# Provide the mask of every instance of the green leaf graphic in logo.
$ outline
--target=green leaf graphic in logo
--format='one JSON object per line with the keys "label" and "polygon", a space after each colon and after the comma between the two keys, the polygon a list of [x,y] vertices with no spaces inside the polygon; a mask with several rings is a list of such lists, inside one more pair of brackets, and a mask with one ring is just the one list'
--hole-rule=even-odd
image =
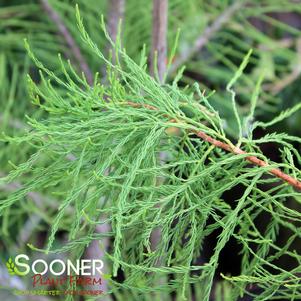
{"label": "green leaf graphic in logo", "polygon": [[15,265],[15,264],[11,258],[10,257],[6,263],[6,266],[9,273],[9,274],[13,276],[14,275],[23,276],[27,274],[25,273],[23,273],[19,271]]}

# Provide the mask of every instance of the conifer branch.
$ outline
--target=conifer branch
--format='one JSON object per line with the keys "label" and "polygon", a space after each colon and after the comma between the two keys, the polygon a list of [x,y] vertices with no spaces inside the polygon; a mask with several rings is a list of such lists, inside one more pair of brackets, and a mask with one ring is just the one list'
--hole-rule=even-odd
{"label": "conifer branch", "polygon": [[[187,131],[189,131],[195,134],[200,138],[209,143],[217,147],[237,155],[246,154],[248,153],[238,147],[230,145],[226,143],[213,138],[202,131],[198,131],[193,129]],[[301,182],[277,168],[272,168],[268,171],[270,173],[286,182],[290,185],[294,187],[299,190],[301,190]],[[270,165],[266,162],[260,159],[255,156],[246,156],[245,159],[255,165],[262,167],[269,167]],[[145,104],[140,104],[131,102],[127,102],[127,104],[133,107],[137,108],[142,107],[151,110],[159,110],[153,106]],[[176,123],[177,121],[173,119],[169,121]]]}
{"label": "conifer branch", "polygon": [[[242,150],[238,147],[233,147],[228,144],[215,139],[201,131],[193,131],[198,137],[203,139],[204,140],[217,147],[233,153],[238,155],[241,154],[246,154],[248,153]],[[272,174],[286,182],[290,185],[298,189],[299,190],[301,190],[301,182],[298,180],[286,174],[279,169],[277,168],[271,168],[268,172]],[[260,159],[255,156],[247,156],[245,159],[250,162],[260,167],[269,167],[270,165],[266,162]]]}
{"label": "conifer branch", "polygon": [[[38,192],[34,191],[30,191],[26,194],[28,198],[32,199],[32,200],[39,209],[45,210],[45,205],[49,206],[50,208],[57,209],[58,205],[57,204],[59,203],[57,199],[52,198],[45,196],[42,194]],[[20,183],[16,181],[15,181],[13,182],[4,184],[0,184],[0,190],[2,190],[11,193],[22,189],[25,187]],[[4,176],[8,176],[6,174],[0,171],[0,179],[6,177]],[[66,212],[71,213],[69,214],[73,213],[72,208],[70,207],[66,209]]]}
{"label": "conifer branch", "polygon": [[[56,205],[54,201],[50,199],[45,197],[39,193],[37,192],[31,191],[27,193],[27,195],[30,199],[31,198],[38,208],[42,208],[44,204],[48,203],[52,206]],[[13,182],[3,185],[1,183],[0,187],[0,190],[3,190],[7,192],[13,192],[19,190],[23,188],[23,186],[21,183],[17,182]],[[0,178],[5,177],[5,174],[1,172],[0,173]]]}
{"label": "conifer branch", "polygon": [[[125,7],[125,0],[112,0],[109,2],[108,21],[108,32],[111,39],[115,43],[118,37],[119,31],[119,26],[120,22],[124,19]],[[105,258],[105,254],[108,250],[110,246],[109,238],[105,237],[102,240],[102,248],[99,244],[99,240],[92,240],[86,250],[85,255],[86,257],[91,259],[100,258]],[[111,227],[110,223],[105,223],[100,225],[96,226],[95,233],[106,233],[110,231]],[[106,280],[103,280],[101,287],[101,291],[108,292],[108,284]],[[112,49],[109,44],[108,51],[112,51],[112,62],[114,63],[116,62],[116,58],[115,54]],[[111,298],[108,294],[108,296],[103,296],[99,299],[107,301],[111,300]],[[101,203],[105,202],[105,197],[100,198]],[[109,175],[109,169],[105,171],[105,175]],[[101,217],[105,220],[105,215]]]}
{"label": "conifer branch", "polygon": [[[13,41],[11,51],[1,56],[3,85],[2,99],[7,108],[7,114],[0,114],[0,125],[5,129],[21,129],[12,131],[14,137],[2,135],[3,161],[20,162],[20,151],[28,160],[13,167],[14,171],[0,181],[0,214],[3,218],[2,235],[16,232],[18,244],[7,239],[7,249],[9,253],[17,247],[22,247],[37,234],[39,239],[41,221],[50,228],[47,249],[38,249],[52,257],[66,252],[73,258],[79,258],[85,254],[90,259],[103,258],[105,273],[109,273],[112,265],[115,278],[102,283],[101,289],[107,293],[94,300],[150,299],[163,300],[210,300],[216,298],[224,299],[231,287],[231,298],[247,301],[248,297],[292,299],[300,293],[299,276],[295,273],[301,258],[299,245],[300,211],[298,201],[301,177],[299,167],[294,165],[294,161],[301,162],[298,150],[301,139],[284,132],[265,133],[257,139],[242,140],[245,144],[232,142],[223,131],[223,121],[200,89],[198,83],[182,89],[182,85],[201,80],[202,74],[196,73],[188,77],[178,73],[171,85],[162,85],[174,66],[170,61],[166,70],[166,57],[160,58],[159,48],[149,54],[149,63],[153,62],[152,79],[145,70],[147,60],[144,47],[137,65],[142,43],[129,43],[132,59],[123,49],[121,34],[125,0],[113,0],[98,2],[96,10],[83,1],[89,26],[97,25],[97,13],[105,4],[108,8],[105,20],[112,23],[107,26],[102,22],[103,33],[110,43],[99,49],[98,44],[103,45],[103,34],[94,42],[86,31],[78,10],[76,14],[80,36],[66,13],[72,9],[71,1],[61,6],[54,0],[39,0],[38,4],[1,7],[0,15],[14,17],[4,24],[4,38]],[[300,74],[293,46],[300,34],[299,25],[286,22],[281,14],[284,5],[269,0],[263,5],[245,0],[234,0],[223,6],[218,0],[203,7],[182,1],[151,0],[159,6],[168,1],[174,15],[173,23],[177,26],[178,21],[190,28],[199,15],[209,19],[208,23],[189,45],[192,49],[197,38],[201,45],[184,63],[190,63],[208,47],[210,54],[202,64],[208,72],[205,86],[216,87],[218,99],[225,92],[222,79],[231,78],[230,87],[242,74],[243,67],[249,60],[248,54],[233,77],[233,67],[244,53],[244,49],[256,47],[256,55],[252,60],[251,73],[246,71],[243,80],[252,90],[251,102],[241,109],[249,112],[244,120],[240,120],[232,89],[232,106],[240,132],[248,132],[258,109],[260,118],[253,127],[267,128],[279,122],[286,121],[301,108],[298,104],[282,112],[267,123],[264,115],[286,100],[272,95],[281,91],[295,94],[295,81]],[[44,12],[44,18],[35,18],[35,12],[42,12],[42,2],[48,3],[60,17],[86,60],[90,64],[84,48],[95,55],[92,60],[103,63],[103,83],[92,89],[83,89],[82,81],[77,72],[83,70],[64,37]],[[127,29],[144,43],[149,31],[149,12],[142,1],[127,3]],[[41,112],[37,115],[30,109],[27,126],[11,115],[21,116],[27,105],[10,108],[22,100],[25,94],[25,73],[32,73],[34,80],[29,80],[30,96]],[[15,48],[20,36],[35,32],[33,39],[42,60],[38,60],[27,46],[30,60],[25,60],[21,51],[15,57]],[[77,65],[66,69],[63,60],[58,61],[65,76],[44,67],[44,62],[53,62],[53,49],[59,47]],[[276,162],[260,148],[263,143],[271,143],[281,152],[282,162]],[[263,75],[254,88],[253,77],[263,72],[270,63],[271,70],[266,80],[274,80],[276,88],[264,84]],[[236,3],[245,6],[218,23],[219,15]],[[287,7],[286,20],[298,12],[297,4],[290,3]],[[34,65],[41,70],[41,82],[35,83]],[[174,62],[181,58],[174,55],[178,44],[177,34],[171,56]],[[278,52],[274,46],[288,36],[294,38],[282,41],[285,48]],[[67,245],[57,235],[58,231],[69,236]],[[54,33],[63,42],[58,45],[51,43]],[[262,28],[250,27],[253,20],[262,22]],[[235,272],[228,267],[229,258],[235,260]],[[154,20],[153,29],[159,35],[160,26]],[[237,126],[234,122],[227,125],[227,129],[234,131]],[[274,71],[285,79],[278,82],[274,75]],[[7,278],[1,277],[0,282],[11,285]],[[35,192],[41,199],[39,204],[35,203]],[[220,271],[229,276],[217,277]],[[174,32],[170,32],[167,37],[175,37]],[[59,245],[53,246],[56,239],[60,241]],[[22,206],[24,199],[30,206]],[[287,64],[293,66],[289,72]],[[31,147],[22,149],[23,144]]]}
{"label": "conifer branch", "polygon": [[228,22],[239,9],[243,6],[244,2],[239,0],[235,2],[227,9],[222,12],[211,25],[208,26],[201,35],[197,38],[192,46],[186,51],[180,54],[176,59],[172,65],[169,71],[172,75],[178,68],[184,64],[195,54],[201,50],[216,33],[221,29],[224,24]]}
{"label": "conifer branch", "polygon": [[66,43],[76,60],[77,60],[78,64],[85,76],[89,85],[93,85],[93,75],[87,63],[75,41],[67,28],[63,22],[61,18],[57,13],[51,6],[48,1],[49,0],[40,0],[43,8],[48,15],[51,20],[55,23],[57,27],[59,32],[63,37]]}
{"label": "conifer branch", "polygon": [[162,82],[166,71],[167,53],[167,32],[168,10],[168,0],[153,0],[153,10],[152,46],[151,57],[150,61],[151,65],[151,74],[155,77],[157,71],[158,73],[159,81]]}
{"label": "conifer branch", "polygon": [[[34,214],[33,214],[30,219],[26,222],[20,231],[18,238],[19,238],[18,241],[23,243],[28,241],[29,238],[36,226],[40,223],[41,219],[40,215]],[[39,193],[37,192],[32,191],[27,193],[27,197],[31,198],[37,207],[41,210],[45,210],[45,206],[44,208],[45,203],[49,203],[52,207],[56,203],[45,197]],[[18,182],[14,182],[3,185],[0,185],[0,190],[2,190],[11,193],[23,188],[23,185]],[[5,175],[4,173],[0,172],[0,178],[4,177]]]}

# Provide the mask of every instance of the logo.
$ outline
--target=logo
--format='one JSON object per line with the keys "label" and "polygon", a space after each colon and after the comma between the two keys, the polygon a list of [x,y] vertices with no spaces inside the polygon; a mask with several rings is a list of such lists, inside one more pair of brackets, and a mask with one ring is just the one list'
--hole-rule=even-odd
{"label": "logo", "polygon": [[[102,290],[103,280],[108,281],[112,276],[104,273],[104,262],[100,259],[80,259],[73,261],[69,260],[54,259],[49,262],[43,259],[36,259],[32,262],[27,254],[20,254],[13,258],[11,256],[6,263],[7,272],[12,276],[18,276],[23,277],[29,275],[32,279],[32,286],[35,290],[28,290],[24,292],[16,291],[15,294],[32,295],[36,295],[38,292],[44,295],[53,295],[54,291],[45,289],[56,287],[55,295],[79,294],[90,295],[97,295],[102,294]],[[91,290],[78,291],[76,290],[62,290],[63,286],[71,287],[75,284],[76,286],[87,287]],[[93,286],[98,290],[92,290]]]}
{"label": "logo", "polygon": [[58,259],[53,260],[49,263],[42,259],[36,259],[30,266],[28,256],[24,254],[19,254],[13,261],[11,257],[6,263],[6,266],[9,273],[11,275],[25,276],[31,272],[34,274],[44,275],[50,273],[55,276],[60,276],[64,274],[69,275],[86,276],[103,275],[103,271],[104,265],[103,261],[99,259],[86,259],[76,260],[75,263],[70,260],[65,261]]}
{"label": "logo", "polygon": [[28,273],[23,273],[18,270],[14,262],[10,257],[6,263],[6,266],[9,273],[11,275],[25,276]]}

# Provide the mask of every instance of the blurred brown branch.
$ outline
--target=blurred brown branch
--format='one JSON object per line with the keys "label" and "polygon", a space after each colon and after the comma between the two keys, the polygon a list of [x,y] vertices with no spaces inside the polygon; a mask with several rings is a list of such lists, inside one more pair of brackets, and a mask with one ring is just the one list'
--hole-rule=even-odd
{"label": "blurred brown branch", "polygon": [[[272,83],[266,84],[263,87],[264,90],[268,91],[274,95],[276,95],[282,91],[284,89],[290,85],[300,77],[301,73],[301,40],[300,38],[296,40],[296,54],[297,58],[296,63],[293,67],[293,69],[291,73],[287,75]],[[286,45],[290,46],[292,45],[288,44]]]}
{"label": "blurred brown branch", "polygon": [[49,17],[56,25],[60,34],[61,34],[66,42],[66,43],[79,65],[86,78],[89,85],[93,85],[93,75],[86,61],[81,52],[79,47],[76,44],[72,36],[60,17],[57,13],[51,6],[48,1],[49,0],[40,0],[43,8]]}
{"label": "blurred brown branch", "polygon": [[244,5],[245,1],[239,0],[235,2],[220,14],[211,25],[208,26],[200,36],[196,39],[194,43],[187,51],[180,54],[176,59],[170,68],[169,73],[173,73],[186,62],[204,47],[213,36],[221,29],[224,24],[228,22],[239,9]]}
{"label": "blurred brown branch", "polygon": [[[115,43],[119,33],[121,36],[122,32],[118,32],[119,30],[119,24],[124,20],[125,8],[125,0],[113,0],[109,1],[108,22],[108,32],[113,42]],[[115,54],[111,46],[109,45],[108,49],[108,53],[112,51],[112,62],[115,63],[116,59]],[[105,69],[104,72],[105,74]]]}
{"label": "blurred brown branch", "polygon": [[108,32],[113,42],[114,41],[115,42],[117,38],[119,22],[124,19],[125,7],[125,0],[113,0],[109,1],[108,23]]}
{"label": "blurred brown branch", "polygon": [[152,46],[150,62],[150,70],[153,77],[157,76],[156,75],[156,71],[158,72],[158,76],[161,83],[162,83],[164,75],[166,71],[167,55],[167,34],[168,12],[168,0],[153,0],[153,14],[152,37]]}
{"label": "blurred brown branch", "polygon": [[[152,47],[150,59],[150,70],[151,74],[154,78],[158,76],[158,79],[162,85],[164,80],[164,76],[166,72],[167,58],[167,37],[168,15],[168,0],[153,0],[152,40]],[[150,237],[150,247],[153,252],[158,251],[158,248],[162,239],[162,233],[161,228],[158,227],[151,232]],[[159,155],[160,164],[163,164],[166,159],[166,152],[160,152]],[[161,279],[155,284],[159,286],[164,284],[166,280],[165,279]],[[161,265],[162,260],[161,256],[156,263],[157,267]],[[155,206],[159,211],[160,209],[159,203]],[[152,106],[149,106],[150,110],[157,109]]]}

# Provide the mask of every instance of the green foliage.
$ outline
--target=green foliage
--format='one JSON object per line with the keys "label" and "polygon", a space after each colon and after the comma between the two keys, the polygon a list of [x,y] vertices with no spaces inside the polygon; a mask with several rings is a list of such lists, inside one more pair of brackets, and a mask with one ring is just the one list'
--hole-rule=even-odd
{"label": "green foliage", "polygon": [[[231,238],[239,244],[242,257],[240,276],[222,275],[224,280],[218,283],[216,290],[217,300],[237,300],[245,294],[253,296],[255,300],[300,300],[300,264],[301,260],[300,239],[300,192],[268,173],[272,166],[300,179],[300,138],[286,133],[269,132],[259,139],[253,138],[253,131],[258,127],[269,127],[290,117],[300,109],[299,104],[272,117],[271,121],[251,122],[263,112],[275,112],[279,99],[265,91],[258,97],[264,80],[262,62],[269,60],[281,75],[288,69],[273,62],[279,55],[289,61],[295,56],[291,49],[286,49],[277,54],[260,52],[259,47],[244,57],[249,49],[249,39],[269,45],[271,39],[251,26],[246,16],[258,15],[265,19],[261,12],[282,7],[282,2],[265,1],[266,6],[244,9],[239,18],[246,27],[247,42],[234,36],[243,29],[235,21],[229,31],[222,31],[208,46],[209,60],[190,61],[187,66],[191,70],[200,68],[213,85],[229,84],[212,95],[206,95],[199,90],[205,85],[199,83],[183,88],[179,85],[188,79],[179,73],[173,83],[162,86],[147,73],[145,52],[140,55],[139,50],[149,38],[145,29],[150,26],[149,6],[138,3],[137,11],[131,9],[136,1],[130,1],[127,10],[136,21],[138,12],[143,11],[147,19],[142,23],[142,16],[135,28],[125,23],[125,43],[128,53],[118,44],[114,45],[118,58],[115,66],[104,51],[107,39],[111,42],[102,20],[102,30],[94,31],[98,9],[82,0],[85,27],[78,10],[76,15],[80,36],[70,16],[66,21],[96,73],[105,65],[105,81],[98,73],[92,87],[80,73],[75,65],[59,57],[54,59],[53,52],[63,52],[64,46],[58,43],[53,33],[39,27],[35,27],[49,43],[40,48],[39,35],[34,35],[25,43],[29,56],[40,71],[39,75],[28,76],[28,89],[32,102],[39,109],[27,108],[26,128],[12,130],[6,126],[12,114],[20,118],[25,109],[12,104],[12,100],[24,96],[25,84],[21,81],[32,66],[27,57],[25,67],[19,70],[25,56],[12,65],[12,81],[1,91],[8,101],[5,105],[2,142],[10,145],[3,152],[3,161],[11,160],[10,166],[3,166],[11,172],[0,180],[1,187],[8,187],[17,181],[21,183],[17,190],[1,193],[0,212],[2,219],[2,233],[7,233],[10,227],[22,228],[26,214],[33,213],[51,227],[46,247],[36,248],[37,242],[32,242],[31,249],[47,253],[66,253],[72,257],[79,258],[92,240],[110,238],[113,246],[106,254],[108,268],[114,277],[108,279],[110,292],[119,300],[171,300],[174,292],[176,300],[193,300],[208,300],[213,290],[221,253]],[[195,18],[209,10],[203,22],[216,16],[224,7],[220,0],[210,7],[204,2],[202,9],[196,9],[195,1],[171,1],[170,8],[183,9],[183,18],[195,10]],[[234,147],[229,137],[237,139],[247,154],[235,155],[224,151],[195,136],[192,132],[200,130],[214,138]],[[278,163],[270,161],[260,149],[261,144],[275,142],[282,153],[282,162]],[[214,233],[219,234],[209,260],[201,263],[206,239]],[[243,194],[227,202],[222,195],[238,185],[243,186]],[[251,166],[245,159],[251,154],[271,164],[267,167]],[[54,5],[61,14],[72,11],[69,2],[53,1]],[[256,74],[243,73],[248,61],[258,67],[261,77],[255,80]],[[161,233],[161,239],[155,250],[151,247],[151,234],[158,229]],[[194,38],[190,22],[182,31],[187,42]],[[110,224],[112,229],[105,233],[94,233],[95,226]],[[61,230],[68,233],[68,241],[63,244],[56,238]],[[235,91],[243,91],[244,106],[236,102],[237,93],[232,90],[235,82]],[[25,12],[33,14],[38,6],[33,4],[24,7]],[[232,43],[239,48],[223,47],[219,39]],[[141,44],[132,41],[134,32],[141,35]],[[117,281],[116,276],[121,269],[124,275],[124,282]],[[225,123],[233,113],[236,117],[234,125]],[[252,293],[250,285],[256,286],[260,293]],[[7,70],[2,70],[2,77],[7,81]],[[169,40],[174,40],[176,33],[170,32]],[[288,237],[287,241],[278,241],[281,235]],[[298,6],[291,3],[288,9],[295,10]],[[235,65],[229,57],[239,60]],[[232,101],[226,101],[231,91]],[[263,217],[266,224],[257,223]],[[6,54],[2,54],[1,60],[6,61]],[[283,261],[291,263],[283,268]],[[159,159],[163,152],[165,160]],[[170,22],[176,22],[173,15]]]}

